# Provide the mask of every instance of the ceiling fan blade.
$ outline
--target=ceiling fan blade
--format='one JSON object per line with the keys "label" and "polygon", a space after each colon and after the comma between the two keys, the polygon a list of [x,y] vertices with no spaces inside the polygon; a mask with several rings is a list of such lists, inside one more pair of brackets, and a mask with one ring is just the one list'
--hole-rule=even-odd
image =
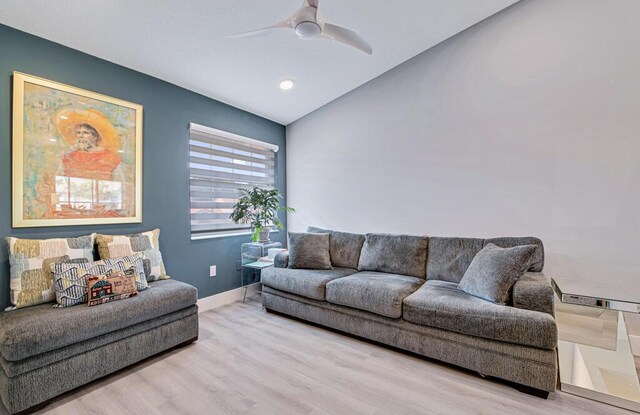
{"label": "ceiling fan blade", "polygon": [[318,6],[319,0],[304,0],[303,5],[303,7],[313,7],[318,8]]}
{"label": "ceiling fan blade", "polygon": [[371,45],[361,36],[357,33],[351,30],[335,25],[325,23],[322,32],[322,37],[328,38],[348,45],[358,49],[367,54],[371,55],[373,51]]}
{"label": "ceiling fan blade", "polygon": [[227,38],[248,38],[262,35],[267,33],[273,30],[280,29],[292,29],[291,23],[289,19],[284,21],[280,22],[270,26],[255,30],[233,34],[225,36]]}

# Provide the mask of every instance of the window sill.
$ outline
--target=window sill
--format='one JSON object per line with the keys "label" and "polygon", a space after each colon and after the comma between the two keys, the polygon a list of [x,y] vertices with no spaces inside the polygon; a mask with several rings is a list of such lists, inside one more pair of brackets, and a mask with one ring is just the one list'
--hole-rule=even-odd
{"label": "window sill", "polygon": [[[198,240],[215,239],[232,237],[243,236],[249,236],[254,233],[250,231],[245,232],[231,232],[227,233],[223,232],[213,234],[201,235],[191,235],[191,241]],[[272,234],[275,233],[279,233],[279,230],[273,230],[269,232]]]}

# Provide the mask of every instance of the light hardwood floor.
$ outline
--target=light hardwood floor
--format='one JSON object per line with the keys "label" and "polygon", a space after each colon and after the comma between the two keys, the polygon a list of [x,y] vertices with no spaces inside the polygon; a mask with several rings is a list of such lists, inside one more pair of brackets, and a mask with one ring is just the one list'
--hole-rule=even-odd
{"label": "light hardwood floor", "polygon": [[200,317],[200,337],[197,342],[184,348],[168,352],[63,396],[38,413],[49,414],[279,414],[502,414],[626,414],[630,412],[559,392],[551,394],[547,401],[521,393],[500,382],[484,379],[473,373],[376,345],[283,317],[266,313],[257,300],[245,303],[237,303],[202,313]]}

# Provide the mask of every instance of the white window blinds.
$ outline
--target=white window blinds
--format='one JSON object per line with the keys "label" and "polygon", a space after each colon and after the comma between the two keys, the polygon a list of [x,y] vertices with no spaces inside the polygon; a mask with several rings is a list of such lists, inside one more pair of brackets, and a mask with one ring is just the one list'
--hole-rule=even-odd
{"label": "white window blinds", "polygon": [[229,217],[238,198],[238,189],[258,187],[272,189],[275,185],[275,169],[277,146],[264,142],[192,123],[190,123],[190,212],[192,237],[203,236],[210,234],[244,232],[250,229],[248,225],[235,224]]}

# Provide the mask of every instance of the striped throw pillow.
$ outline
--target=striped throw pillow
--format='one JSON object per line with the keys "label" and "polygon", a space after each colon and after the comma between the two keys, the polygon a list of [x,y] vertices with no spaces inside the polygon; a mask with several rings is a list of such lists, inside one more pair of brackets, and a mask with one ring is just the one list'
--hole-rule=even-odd
{"label": "striped throw pillow", "polygon": [[133,255],[84,263],[56,263],[51,265],[56,293],[57,307],[66,307],[81,304],[86,304],[88,301],[88,277],[95,275],[104,275],[108,276],[116,272],[123,272],[132,271],[135,276],[135,283],[138,291],[142,291],[148,287],[144,272],[143,258],[143,254],[139,253]]}

